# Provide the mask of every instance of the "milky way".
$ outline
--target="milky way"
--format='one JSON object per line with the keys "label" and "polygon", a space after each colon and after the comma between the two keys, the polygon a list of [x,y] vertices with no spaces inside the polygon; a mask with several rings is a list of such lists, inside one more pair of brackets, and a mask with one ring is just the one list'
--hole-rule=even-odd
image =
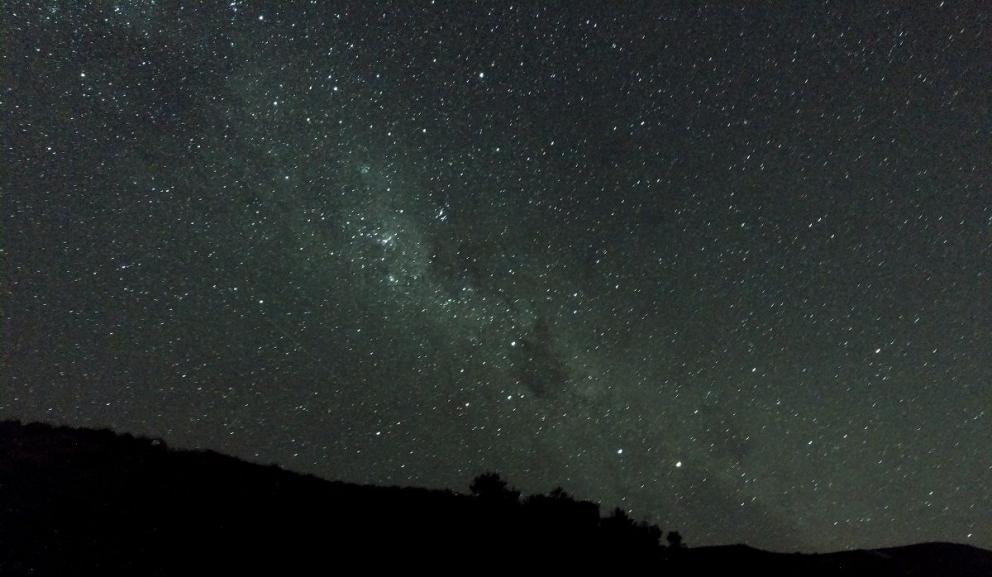
{"label": "milky way", "polygon": [[690,545],[736,542],[779,550],[819,551],[943,540],[992,547],[992,281],[992,51],[989,11],[977,3],[722,5],[650,3],[442,2],[189,3],[13,2],[3,7],[3,262],[2,417],[102,427],[163,437],[175,446],[209,448],[330,478],[361,482],[465,489],[476,474],[493,469],[528,494],[556,487],[680,531]]}

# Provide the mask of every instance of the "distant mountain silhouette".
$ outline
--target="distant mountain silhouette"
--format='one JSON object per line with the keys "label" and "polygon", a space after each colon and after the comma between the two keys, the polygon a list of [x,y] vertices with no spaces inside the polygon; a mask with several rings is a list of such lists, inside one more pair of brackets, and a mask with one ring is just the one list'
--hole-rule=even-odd
{"label": "distant mountain silhouette", "polygon": [[635,522],[620,508],[603,518],[597,504],[574,499],[561,489],[524,498],[495,473],[478,475],[467,494],[410,488],[364,486],[323,480],[206,451],[171,451],[163,441],[94,430],[0,421],[0,575],[255,575],[363,573],[379,570],[469,573],[534,569],[601,569],[649,568],[657,575],[710,574],[804,575],[893,575],[992,576],[992,552],[955,544],[927,544],[899,548],[817,555],[774,554],[742,546],[686,548],[677,533],[668,534],[669,547],[660,546],[662,532],[656,526]]}
{"label": "distant mountain silhouette", "polygon": [[891,548],[845,551],[825,554],[773,553],[741,545],[702,547],[685,550],[679,566],[684,569],[690,568],[702,575],[740,575],[820,577],[826,576],[891,577],[992,577],[992,551],[961,544],[947,543],[925,543]]}

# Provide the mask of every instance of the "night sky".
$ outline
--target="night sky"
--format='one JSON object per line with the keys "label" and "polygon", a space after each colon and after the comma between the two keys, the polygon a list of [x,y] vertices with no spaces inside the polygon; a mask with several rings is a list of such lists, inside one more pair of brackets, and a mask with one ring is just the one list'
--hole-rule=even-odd
{"label": "night sky", "polygon": [[208,448],[333,479],[465,490],[475,474],[495,469],[527,494],[563,488],[683,533],[689,546],[741,542],[776,550],[820,551],[944,539],[992,548],[992,12],[982,2],[820,3],[576,2],[121,2],[5,2],[2,9],[2,366],[0,417],[99,427],[161,437],[174,446]]}

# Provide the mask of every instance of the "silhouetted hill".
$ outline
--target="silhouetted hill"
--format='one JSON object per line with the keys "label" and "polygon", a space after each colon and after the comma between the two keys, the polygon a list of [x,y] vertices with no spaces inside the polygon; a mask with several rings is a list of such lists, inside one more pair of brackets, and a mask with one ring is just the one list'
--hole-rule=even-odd
{"label": "silhouetted hill", "polygon": [[925,543],[892,548],[846,551],[822,554],[799,554],[773,553],[741,545],[703,547],[684,550],[679,565],[706,575],[756,574],[763,576],[795,576],[810,577],[833,576],[884,577],[992,577],[992,552],[967,545],[948,543]]}
{"label": "silhouetted hill", "polygon": [[339,572],[414,569],[460,573],[544,567],[616,569],[651,566],[655,574],[862,575],[992,575],[992,553],[960,545],[938,544],[822,555],[780,555],[738,546],[678,550],[659,546],[660,529],[635,522],[618,510],[602,518],[597,504],[575,500],[561,490],[522,499],[496,474],[479,475],[471,486],[472,495],[422,489],[364,486],[323,480],[210,452],[169,450],[162,441],[100,431],[0,421],[0,575],[72,575],[333,574]]}

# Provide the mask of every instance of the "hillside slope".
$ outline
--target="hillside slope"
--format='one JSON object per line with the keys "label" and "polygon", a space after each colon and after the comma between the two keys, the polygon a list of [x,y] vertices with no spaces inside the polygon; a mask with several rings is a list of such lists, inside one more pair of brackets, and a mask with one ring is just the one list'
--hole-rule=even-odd
{"label": "hillside slope", "polygon": [[649,566],[656,574],[682,574],[835,575],[985,577],[992,575],[992,552],[962,545],[940,543],[819,555],[777,554],[740,546],[671,549],[659,546],[659,528],[634,522],[620,511],[602,518],[597,504],[572,499],[562,491],[522,499],[496,475],[481,475],[473,485],[473,495],[423,489],[366,486],[330,481],[239,460],[213,452],[171,450],[161,441],[102,431],[0,421],[0,575],[154,575],[334,573],[345,567],[394,570],[415,568],[459,572],[542,567],[618,569]]}

